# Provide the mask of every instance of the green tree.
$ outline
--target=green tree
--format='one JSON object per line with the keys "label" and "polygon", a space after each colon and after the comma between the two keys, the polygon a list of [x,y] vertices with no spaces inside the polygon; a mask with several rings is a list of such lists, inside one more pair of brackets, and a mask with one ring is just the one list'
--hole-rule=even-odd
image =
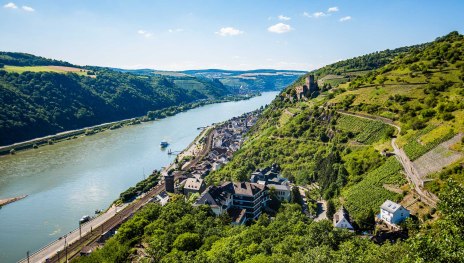
{"label": "green tree", "polygon": [[182,234],[177,237],[173,244],[173,247],[179,250],[184,251],[192,251],[200,247],[201,247],[201,239],[199,235],[199,234],[187,232]]}
{"label": "green tree", "polygon": [[334,204],[332,200],[331,199],[327,201],[327,217],[331,220],[333,220],[333,215],[334,215],[336,211],[335,211],[336,209]]}

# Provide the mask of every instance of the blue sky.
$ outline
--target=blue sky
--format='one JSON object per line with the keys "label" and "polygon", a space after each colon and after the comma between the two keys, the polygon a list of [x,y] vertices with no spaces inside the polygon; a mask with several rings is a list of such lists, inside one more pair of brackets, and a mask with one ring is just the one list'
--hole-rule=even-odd
{"label": "blue sky", "polygon": [[311,70],[339,60],[381,50],[431,41],[454,30],[464,33],[464,1],[388,0],[341,0],[337,1],[321,0],[116,0],[59,0],[0,0],[0,50],[24,52],[67,61],[81,65],[93,65],[129,68],[151,68],[165,70],[175,70],[209,68],[238,69],[269,68]]}

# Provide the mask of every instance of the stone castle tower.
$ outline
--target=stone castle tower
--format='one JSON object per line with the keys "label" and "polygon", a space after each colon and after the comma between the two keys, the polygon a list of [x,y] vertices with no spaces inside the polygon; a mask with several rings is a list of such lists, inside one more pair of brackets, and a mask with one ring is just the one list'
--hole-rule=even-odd
{"label": "stone castle tower", "polygon": [[305,80],[305,84],[302,86],[298,86],[295,88],[296,94],[297,99],[300,100],[304,98],[308,98],[312,97],[315,93],[316,92],[318,92],[318,87],[315,81],[314,75],[308,75]]}
{"label": "stone castle tower", "polygon": [[174,176],[171,174],[173,173],[169,173],[164,176],[165,184],[165,191],[170,193],[174,193],[175,189],[174,188]]}

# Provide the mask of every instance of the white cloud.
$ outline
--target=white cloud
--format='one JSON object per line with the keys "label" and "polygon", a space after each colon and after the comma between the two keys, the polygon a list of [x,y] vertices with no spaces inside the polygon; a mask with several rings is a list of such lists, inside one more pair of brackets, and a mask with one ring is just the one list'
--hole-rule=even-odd
{"label": "white cloud", "polygon": [[290,25],[282,23],[277,23],[277,24],[270,26],[268,29],[269,32],[276,33],[280,34],[289,32],[290,31],[294,30]]}
{"label": "white cloud", "polygon": [[329,8],[328,8],[327,12],[331,13],[334,12],[338,12],[339,10],[339,8],[337,7],[331,7]]}
{"label": "white cloud", "polygon": [[288,17],[283,15],[279,15],[278,18],[278,19],[282,21],[286,21],[291,20],[291,17]]}
{"label": "white cloud", "polygon": [[25,11],[29,12],[33,12],[36,10],[32,8],[33,7],[27,6],[22,6],[22,9]]}
{"label": "white cloud", "polygon": [[315,12],[314,14],[313,12],[313,17],[317,18],[322,17],[327,15],[323,12]]}
{"label": "white cloud", "polygon": [[224,37],[227,36],[235,36],[243,34],[244,32],[238,29],[231,27],[223,27],[217,32],[214,33]]}
{"label": "white cloud", "polygon": [[353,18],[350,16],[346,16],[339,19],[341,20],[338,21],[342,22],[345,22],[350,20]]}
{"label": "white cloud", "polygon": [[181,32],[185,30],[181,28],[176,28],[174,29],[169,29],[168,32],[171,33]]}
{"label": "white cloud", "polygon": [[10,2],[6,4],[2,7],[12,9],[17,9],[18,7],[12,2]]}
{"label": "white cloud", "polygon": [[148,32],[144,30],[141,29],[137,31],[138,34],[144,36],[146,38],[151,38],[153,36],[152,33]]}
{"label": "white cloud", "polygon": [[308,12],[304,12],[303,15],[304,16],[311,18],[318,18],[323,17],[329,15],[323,12],[317,12],[310,14]]}

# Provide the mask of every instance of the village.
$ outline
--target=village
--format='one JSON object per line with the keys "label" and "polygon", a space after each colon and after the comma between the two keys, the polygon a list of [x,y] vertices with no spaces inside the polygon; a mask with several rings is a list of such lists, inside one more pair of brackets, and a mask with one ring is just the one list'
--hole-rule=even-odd
{"label": "village", "polygon": [[[329,219],[327,215],[327,208],[323,200],[316,200],[308,195],[312,187],[297,186],[282,176],[280,166],[276,164],[257,170],[250,174],[248,181],[236,182],[226,181],[218,185],[207,186],[205,177],[228,163],[244,141],[248,131],[257,122],[259,110],[232,119],[205,129],[202,134],[187,150],[180,154],[172,166],[168,167],[162,174],[163,178],[160,184],[164,184],[164,190],[151,200],[165,206],[173,194],[184,195],[186,199],[192,201],[194,206],[208,205],[217,216],[227,215],[230,219],[231,224],[240,225],[248,223],[258,219],[261,214],[265,212],[271,215],[276,213],[280,204],[293,202],[301,204],[304,213],[310,218],[317,221],[325,219],[332,220],[333,226],[355,232],[356,226],[346,209],[341,205]],[[390,200],[385,200],[372,220],[376,222],[379,229],[385,232],[393,233],[401,231],[400,224],[410,216],[410,211],[401,205]],[[309,211],[308,205],[317,204],[317,209]],[[306,85],[311,86],[312,79],[306,78]],[[312,185],[314,190],[318,185]],[[304,92],[310,91],[306,87]]]}

